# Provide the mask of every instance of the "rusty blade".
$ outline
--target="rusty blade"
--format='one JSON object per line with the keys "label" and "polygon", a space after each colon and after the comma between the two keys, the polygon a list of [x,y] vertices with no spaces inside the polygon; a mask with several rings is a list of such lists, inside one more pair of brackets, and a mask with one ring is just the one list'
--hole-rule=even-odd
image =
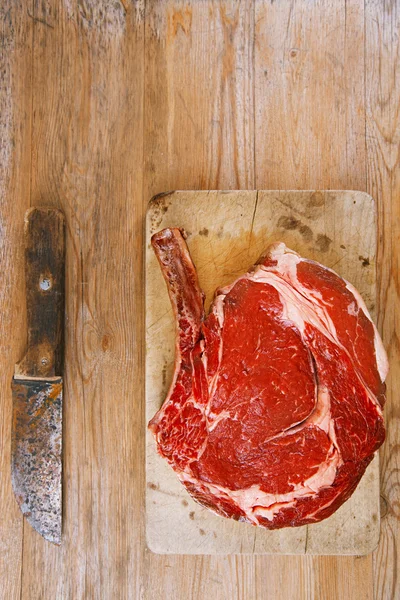
{"label": "rusty blade", "polygon": [[62,378],[55,378],[50,381],[38,380],[22,380],[14,377],[12,381],[13,409],[12,444],[12,483],[15,495],[22,512],[34,529],[47,540],[56,544],[61,544],[62,499]]}

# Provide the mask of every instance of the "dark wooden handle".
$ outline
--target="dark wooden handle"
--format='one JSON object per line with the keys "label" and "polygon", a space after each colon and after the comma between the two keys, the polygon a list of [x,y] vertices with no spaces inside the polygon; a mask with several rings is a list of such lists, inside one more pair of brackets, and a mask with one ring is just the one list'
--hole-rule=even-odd
{"label": "dark wooden handle", "polygon": [[16,365],[15,372],[16,376],[47,378],[62,374],[63,360],[64,297],[65,255],[64,217],[62,212],[56,209],[48,207],[42,207],[29,209],[25,216],[25,260],[28,345],[27,351],[21,362]]}

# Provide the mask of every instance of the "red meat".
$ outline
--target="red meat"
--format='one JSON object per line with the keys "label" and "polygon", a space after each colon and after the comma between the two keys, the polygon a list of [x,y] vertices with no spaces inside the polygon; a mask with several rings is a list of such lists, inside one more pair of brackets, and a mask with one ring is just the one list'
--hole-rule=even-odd
{"label": "red meat", "polygon": [[385,436],[382,408],[384,403],[387,360],[379,335],[358,292],[333,271],[315,262],[304,259],[281,243],[272,245],[256,265],[230,285],[217,291],[208,316],[203,312],[204,297],[182,233],[179,229],[165,229],[153,236],[152,243],[168,287],[177,322],[176,362],[173,380],[165,402],[149,424],[157,442],[158,451],[170,464],[191,495],[200,503],[218,514],[272,529],[316,522],[328,517],[350,497]]}

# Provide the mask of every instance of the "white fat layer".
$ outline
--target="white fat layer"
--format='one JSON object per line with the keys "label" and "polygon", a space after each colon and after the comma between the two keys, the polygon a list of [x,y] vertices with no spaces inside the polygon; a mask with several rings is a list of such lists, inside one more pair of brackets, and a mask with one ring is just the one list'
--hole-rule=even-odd
{"label": "white fat layer", "polygon": [[[211,484],[207,482],[201,482],[202,486],[217,499],[219,497],[223,500],[231,500],[246,514],[246,521],[258,525],[258,517],[262,517],[272,521],[274,517],[282,508],[286,508],[294,506],[297,500],[301,498],[314,496],[322,488],[331,486],[335,479],[340,460],[338,454],[333,450],[332,456],[320,465],[316,473],[302,483],[293,485],[293,490],[285,494],[275,494],[267,493],[261,490],[259,485],[254,485],[248,488],[240,490],[231,490],[223,486]],[[199,488],[199,481],[185,470],[177,474],[179,478],[182,482],[192,483]]]}
{"label": "white fat layer", "polygon": [[[388,358],[378,331],[371,317],[363,299],[355,287],[344,279],[347,289],[351,292],[354,297],[356,302],[366,316],[372,323],[374,330],[374,344],[377,367],[382,382],[384,382],[387,376],[389,368]],[[275,245],[271,248],[270,256],[277,260],[279,272],[288,277],[293,284],[299,284],[297,277],[297,264],[303,260],[300,256],[287,248],[283,242]],[[321,295],[316,293],[316,290],[312,292],[302,288],[302,293],[306,292],[306,295],[313,297],[321,297]],[[356,305],[351,304],[348,308],[348,314],[357,315]],[[326,268],[337,275],[332,269]]]}
{"label": "white fat layer", "polygon": [[218,321],[220,327],[222,330],[224,323],[224,302],[225,296],[227,292],[223,293],[218,294],[214,300],[212,307],[212,311],[215,315]]}
{"label": "white fat layer", "polygon": [[228,418],[232,420],[238,420],[228,411],[224,410],[217,414],[211,412],[207,415],[208,419],[208,432],[212,432],[216,427],[219,423],[219,422]]}
{"label": "white fat layer", "polygon": [[371,317],[363,299],[355,287],[350,283],[346,281],[346,287],[353,295],[358,305],[365,315],[372,323],[374,330],[374,342],[376,361],[379,374],[382,382],[384,382],[387,376],[389,368],[388,358],[378,331]]}
{"label": "white fat layer", "polygon": [[279,294],[282,305],[282,317],[295,325],[302,335],[304,334],[305,324],[308,323],[323,333],[323,335],[336,344],[338,343],[335,327],[329,315],[323,306],[316,304],[314,296],[305,288],[301,288],[301,293],[293,287],[292,283],[287,282],[275,273],[267,270],[261,265],[254,273],[247,274],[248,279],[255,282],[267,284],[275,288]]}
{"label": "white fat layer", "polygon": [[[215,298],[211,309],[213,314],[216,316],[220,330],[224,329],[223,328],[224,322],[224,306],[225,294],[218,294]],[[209,398],[211,399],[214,395],[217,384],[218,378],[218,370],[217,368],[215,375],[208,380],[208,386]],[[218,364],[220,365],[222,361],[223,349],[223,343],[221,335],[219,339],[218,356]],[[207,373],[207,354],[205,351],[202,356],[202,360],[204,365],[205,373]],[[207,415],[209,411],[209,405],[206,411]]]}
{"label": "white fat layer", "polygon": [[339,458],[338,466],[341,466],[343,463],[340,450],[336,436],[334,419],[331,417],[330,402],[330,397],[329,390],[323,386],[318,387],[318,399],[316,408],[312,414],[306,422],[307,424],[316,426],[323,430],[328,436],[337,451]]}
{"label": "white fat layer", "polygon": [[[326,461],[320,464],[316,473],[301,483],[294,484],[292,491],[284,494],[272,494],[262,491],[258,485],[254,485],[248,488],[239,490],[231,490],[223,486],[211,484],[207,482],[200,483],[214,497],[233,501],[246,515],[245,520],[251,523],[258,524],[257,518],[262,517],[272,521],[274,517],[282,508],[294,506],[299,498],[317,495],[320,489],[332,485],[335,479],[337,470],[343,463],[336,439],[333,420],[331,416],[329,391],[324,387],[320,387],[318,391],[317,405],[311,416],[301,424],[281,434],[277,438],[283,435],[290,435],[302,430],[305,426],[314,426],[324,431],[331,440],[331,446]],[[199,481],[191,474],[189,466],[185,471],[178,473],[178,477],[184,482],[189,482],[199,486]],[[221,419],[231,416],[225,410],[218,418],[218,423]],[[213,423],[212,428],[217,425]]]}
{"label": "white fat layer", "polygon": [[355,301],[351,303],[350,303],[347,310],[349,315],[353,316],[357,316],[358,315],[358,311],[357,306]]}
{"label": "white fat layer", "polygon": [[269,255],[272,259],[277,260],[279,267],[279,271],[281,275],[291,281],[297,280],[297,266],[302,260],[300,256],[296,253],[288,249],[283,242],[274,245]]}
{"label": "white fat layer", "polygon": [[326,387],[320,386],[316,392],[317,399],[315,407],[310,416],[298,424],[292,426],[288,429],[281,432],[271,437],[268,441],[276,440],[283,436],[296,434],[307,426],[312,425],[318,427],[326,433],[327,433],[337,449],[339,450],[334,430],[334,423],[331,418],[330,405],[330,394]]}
{"label": "white fat layer", "polygon": [[[281,247],[285,244],[277,244],[279,251],[273,251],[272,255],[277,261],[277,266],[272,269],[279,269],[279,276],[262,265],[258,267],[254,273],[245,274],[248,279],[272,285],[278,291],[282,305],[282,317],[294,323],[303,336],[305,323],[309,323],[349,355],[347,349],[339,342],[334,325],[324,305],[315,302],[316,295],[300,284],[294,273],[294,268],[287,265],[290,260],[297,269],[297,264],[302,260],[298,255],[289,251],[281,255]],[[363,300],[357,290],[351,284],[344,280],[348,289],[352,293],[360,307],[371,322],[374,329],[374,344],[377,368],[383,382],[388,372],[388,360],[379,334],[370,316]],[[376,397],[365,384],[357,370],[357,375],[365,388],[370,400],[376,407],[377,412],[382,416],[382,410]],[[283,272],[291,277],[290,284],[280,277],[282,255],[284,259]]]}

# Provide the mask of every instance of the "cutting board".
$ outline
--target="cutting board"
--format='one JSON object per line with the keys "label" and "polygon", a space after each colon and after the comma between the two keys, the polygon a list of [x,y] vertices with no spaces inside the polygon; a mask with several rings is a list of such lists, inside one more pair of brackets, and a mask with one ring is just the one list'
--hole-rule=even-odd
{"label": "cutting board", "polygon": [[[375,303],[376,214],[374,200],[365,193],[354,191],[177,191],[157,196],[150,201],[146,224],[146,422],[150,419],[162,404],[171,381],[174,361],[175,326],[166,287],[150,243],[151,234],[165,227],[183,227],[188,234],[187,243],[198,272],[200,284],[207,296],[206,305],[207,310],[216,288],[229,283],[248,269],[271,242],[281,241],[305,257],[316,260],[334,269],[358,288],[373,316]],[[333,516],[318,524],[272,531],[216,516],[193,501],[168,465],[157,453],[154,438],[147,431],[146,448],[146,538],[149,549],[157,553],[192,554],[336,554],[363,555],[372,551],[378,543],[380,526],[379,505],[379,466],[377,456],[372,462],[353,496]]]}

